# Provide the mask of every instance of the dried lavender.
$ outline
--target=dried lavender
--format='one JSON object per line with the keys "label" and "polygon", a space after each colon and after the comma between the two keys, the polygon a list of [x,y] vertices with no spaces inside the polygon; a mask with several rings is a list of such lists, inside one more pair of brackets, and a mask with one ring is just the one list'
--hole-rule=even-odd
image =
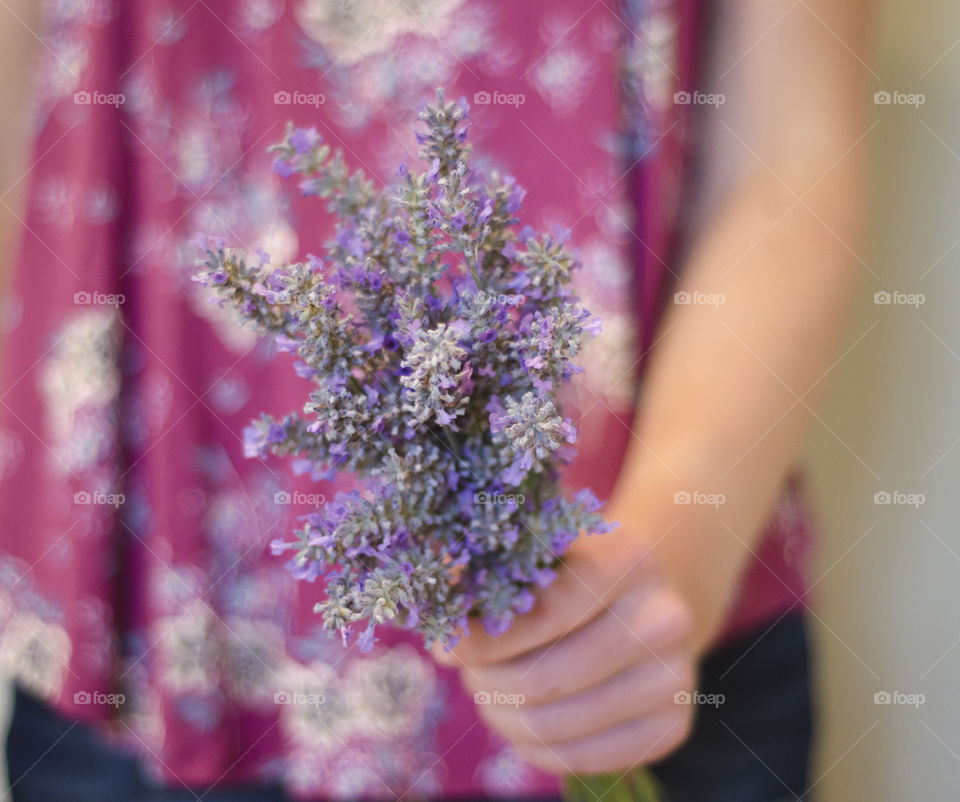
{"label": "dried lavender", "polygon": [[362,172],[352,172],[314,129],[291,128],[276,147],[275,171],[286,177],[298,175],[302,192],[323,198],[338,222],[325,257],[270,270],[265,253],[253,260],[220,241],[205,243],[206,257],[197,278],[298,359],[294,369],[315,385],[301,412],[277,419],[264,415],[245,430],[246,456],[291,455],[317,479],[346,472],[363,478],[363,489],[344,493],[304,519],[293,540],[273,542],[274,553],[294,552],[289,566],[298,579],[325,579],[326,599],[316,606],[326,629],[369,650],[378,624],[389,621],[423,632],[426,642],[452,645],[473,616],[481,618],[488,632],[499,634],[534,603],[533,588],[551,583],[560,558],[578,534],[607,531],[597,500],[587,489],[569,497],[560,491],[560,468],[574,456],[575,426],[560,411],[557,392],[578,370],[572,362],[599,323],[579,304],[569,282],[580,261],[561,236],[516,230],[524,192],[511,177],[478,175],[470,168],[466,101],[446,102],[441,89],[435,102],[419,114],[426,129],[418,135],[425,172],[400,167],[395,184],[379,191]]}

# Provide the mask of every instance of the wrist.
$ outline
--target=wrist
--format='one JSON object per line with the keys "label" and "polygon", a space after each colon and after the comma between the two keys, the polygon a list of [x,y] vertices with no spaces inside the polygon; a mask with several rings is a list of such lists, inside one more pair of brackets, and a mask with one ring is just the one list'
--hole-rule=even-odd
{"label": "wrist", "polygon": [[752,553],[750,546],[725,519],[725,500],[722,493],[695,487],[661,471],[652,471],[645,477],[634,476],[619,483],[606,511],[608,519],[621,523],[621,529],[604,537],[621,537],[632,542],[631,548],[639,552],[652,550],[665,581],[688,604],[694,620],[693,646],[698,655],[712,644],[724,624],[744,569]]}

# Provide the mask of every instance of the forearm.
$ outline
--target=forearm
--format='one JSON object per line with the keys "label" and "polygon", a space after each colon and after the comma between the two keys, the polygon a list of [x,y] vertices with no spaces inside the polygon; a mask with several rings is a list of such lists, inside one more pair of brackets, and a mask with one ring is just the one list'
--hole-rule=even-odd
{"label": "forearm", "polygon": [[[766,519],[799,450],[824,374],[828,372],[859,266],[849,248],[857,241],[862,201],[860,157],[849,153],[800,202],[796,198],[830,166],[813,164],[775,177],[764,170],[735,191],[704,229],[677,290],[715,296],[719,303],[668,304],[641,398],[635,434],[611,508],[611,516],[637,525],[656,546],[666,572],[694,610],[697,648],[708,645],[721,625],[742,570],[760,536]],[[719,505],[674,503],[674,493],[697,491],[724,499]]]}

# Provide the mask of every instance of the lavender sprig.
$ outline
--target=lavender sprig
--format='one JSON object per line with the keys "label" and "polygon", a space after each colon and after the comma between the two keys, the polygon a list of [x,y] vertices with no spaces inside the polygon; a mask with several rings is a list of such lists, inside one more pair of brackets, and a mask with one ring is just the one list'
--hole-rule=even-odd
{"label": "lavender sprig", "polygon": [[378,190],[361,171],[352,172],[315,130],[289,127],[283,141],[274,147],[276,171],[287,178],[298,174],[302,192],[323,198],[337,223],[325,257],[272,269],[265,253],[252,260],[220,241],[208,242],[197,280],[215,289],[219,298],[297,357],[294,368],[314,386],[301,411],[279,419],[263,416],[244,431],[247,456],[291,455],[315,477],[329,478],[341,471],[363,478],[363,489],[343,493],[304,520],[291,541],[275,541],[274,552],[293,552],[288,566],[297,578],[325,581],[326,598],[316,606],[326,629],[368,650],[375,640],[375,626],[390,621],[422,632],[427,643],[453,644],[474,616],[492,633],[500,633],[533,604],[533,590],[552,581],[558,561],[578,534],[608,531],[597,501],[586,489],[568,498],[560,490],[560,470],[574,456],[575,428],[560,412],[559,390],[578,370],[573,361],[599,324],[579,303],[569,283],[580,257],[566,246],[563,233],[544,235],[516,229],[524,192],[510,176],[475,174],[470,165],[466,101],[447,102],[439,89],[436,102],[420,112],[422,173],[401,165],[396,184]]}

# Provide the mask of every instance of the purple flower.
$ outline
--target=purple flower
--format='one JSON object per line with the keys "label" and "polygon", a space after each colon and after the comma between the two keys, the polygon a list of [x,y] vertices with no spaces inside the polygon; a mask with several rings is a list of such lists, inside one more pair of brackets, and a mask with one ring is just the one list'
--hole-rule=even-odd
{"label": "purple flower", "polygon": [[368,653],[372,650],[374,643],[380,639],[374,637],[374,626],[371,624],[357,638],[357,645],[360,649],[362,653]]}
{"label": "purple flower", "polygon": [[274,172],[284,178],[288,178],[292,176],[294,172],[293,168],[288,161],[281,157],[278,157],[273,160],[272,168]]}
{"label": "purple flower", "polygon": [[305,129],[298,128],[294,131],[289,138],[290,145],[300,154],[306,153],[321,142],[322,138],[315,127]]}
{"label": "purple flower", "polygon": [[302,580],[312,583],[320,576],[322,566],[316,562],[309,562],[303,565],[296,556],[286,564],[287,569],[295,579]]}
{"label": "purple flower", "polygon": [[248,458],[258,457],[262,458],[266,456],[266,438],[262,428],[255,424],[251,424],[244,428],[243,433],[243,448],[244,456]]}
{"label": "purple flower", "polygon": [[293,364],[294,369],[298,376],[308,379],[313,378],[319,372],[305,363],[298,361]]}
{"label": "purple flower", "polygon": [[510,175],[506,180],[507,185],[511,187],[511,190],[507,204],[507,211],[512,214],[521,210],[523,200],[526,194],[526,190],[515,183],[515,179]]}
{"label": "purple flower", "polygon": [[509,628],[512,618],[502,613],[498,615],[491,615],[484,617],[483,623],[485,631],[493,637],[497,637],[505,633]]}
{"label": "purple flower", "polygon": [[478,223],[482,225],[490,218],[493,212],[493,206],[491,201],[487,200],[482,210],[478,216]]}

